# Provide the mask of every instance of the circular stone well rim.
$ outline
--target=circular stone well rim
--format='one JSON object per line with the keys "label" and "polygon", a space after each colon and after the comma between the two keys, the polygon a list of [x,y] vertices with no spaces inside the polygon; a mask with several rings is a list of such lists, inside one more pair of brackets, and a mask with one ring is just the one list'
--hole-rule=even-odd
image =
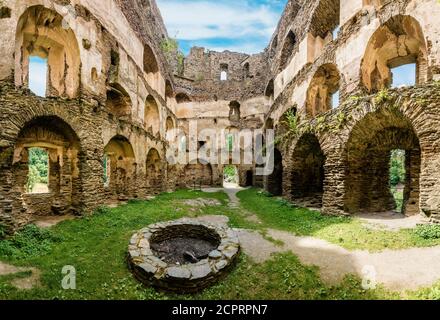
{"label": "circular stone well rim", "polygon": [[[199,291],[213,284],[226,275],[240,253],[240,245],[238,236],[235,231],[230,228],[226,225],[202,222],[200,220],[188,218],[178,219],[180,220],[156,223],[142,229],[133,235],[130,241],[128,252],[128,258],[129,266],[136,278],[144,284],[168,291],[181,292],[194,292]],[[155,255],[150,246],[151,237],[156,234],[170,227],[178,227],[181,226],[199,226],[205,228],[218,235],[220,239],[219,246],[211,252],[207,258],[196,263],[180,265],[168,264]]]}

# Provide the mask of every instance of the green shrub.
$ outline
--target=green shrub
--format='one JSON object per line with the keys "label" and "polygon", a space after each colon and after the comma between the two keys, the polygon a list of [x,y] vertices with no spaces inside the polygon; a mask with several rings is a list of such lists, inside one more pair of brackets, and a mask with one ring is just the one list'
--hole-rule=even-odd
{"label": "green shrub", "polygon": [[414,231],[416,235],[422,238],[427,240],[440,239],[440,225],[428,224],[430,225],[419,225]]}
{"label": "green shrub", "polygon": [[61,237],[55,235],[51,230],[38,228],[36,225],[28,225],[16,234],[15,236],[8,240],[4,240],[0,241],[0,256],[4,256],[10,258],[18,259],[39,256],[48,253],[51,249],[54,243],[62,241]]}
{"label": "green shrub", "polygon": [[[105,206],[100,206],[102,207],[97,208],[94,214],[97,215],[106,215],[110,213],[111,211],[111,209],[110,208]],[[129,203],[132,201],[134,200],[130,200]]]}

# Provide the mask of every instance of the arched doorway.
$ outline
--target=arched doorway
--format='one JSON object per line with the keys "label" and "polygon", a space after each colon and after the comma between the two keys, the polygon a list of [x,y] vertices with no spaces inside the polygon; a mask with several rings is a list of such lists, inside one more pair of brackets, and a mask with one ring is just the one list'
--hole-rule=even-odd
{"label": "arched doorway", "polygon": [[119,200],[123,201],[128,199],[132,192],[131,188],[135,187],[130,183],[133,176],[135,176],[136,169],[135,156],[131,143],[125,136],[117,135],[110,140],[104,149],[104,185],[107,192],[113,200]]}
{"label": "arched doorway", "polygon": [[299,204],[308,207],[319,208],[322,206],[322,202],[324,183],[324,166],[326,158],[321,148],[318,138],[313,134],[305,134],[298,140],[293,153],[291,179],[291,196],[294,201]]}
{"label": "arched doorway", "polygon": [[212,186],[213,182],[213,173],[212,168],[210,164],[204,164],[199,163],[195,164],[189,164],[185,166],[183,181],[185,181],[185,185],[190,188],[202,186]]}

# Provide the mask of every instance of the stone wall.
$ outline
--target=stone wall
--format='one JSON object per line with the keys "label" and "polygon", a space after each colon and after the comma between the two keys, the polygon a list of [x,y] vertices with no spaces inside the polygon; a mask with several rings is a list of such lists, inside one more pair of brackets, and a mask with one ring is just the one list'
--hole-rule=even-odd
{"label": "stone wall", "polygon": [[[188,136],[190,121],[197,120],[198,132],[207,128],[232,130],[274,128],[279,141],[275,158],[275,172],[267,177],[255,176],[256,164],[238,165],[239,185],[265,186],[269,191],[305,205],[322,207],[323,212],[331,214],[350,214],[362,211],[374,212],[394,209],[388,186],[388,162],[391,149],[406,150],[407,181],[404,190],[404,214],[422,213],[437,221],[440,215],[439,122],[440,38],[440,4],[435,0],[400,0],[381,3],[360,1],[290,0],[267,48],[260,54],[251,55],[193,48],[181,68],[160,49],[168,36],[155,0],[62,0],[3,0],[5,15],[0,17],[0,149],[0,222],[10,233],[30,222],[38,215],[74,213],[86,214],[106,203],[136,198],[141,199],[180,187],[199,185],[218,186],[222,183],[223,165],[193,164],[189,165],[166,163],[166,153],[181,142],[176,140],[166,141],[166,130],[179,127]],[[32,147],[42,147],[50,153],[49,194],[26,194],[24,186],[27,179],[27,150]],[[49,74],[46,97],[37,97],[28,91],[28,59],[32,54],[49,58]],[[416,86],[389,90],[391,77],[390,68],[411,62],[417,65]],[[298,123],[296,128],[286,127],[286,111],[295,111]],[[331,94],[340,91],[340,105],[332,109],[329,103]],[[46,53],[56,43],[57,51]],[[222,80],[222,72],[226,73],[228,79]]]}

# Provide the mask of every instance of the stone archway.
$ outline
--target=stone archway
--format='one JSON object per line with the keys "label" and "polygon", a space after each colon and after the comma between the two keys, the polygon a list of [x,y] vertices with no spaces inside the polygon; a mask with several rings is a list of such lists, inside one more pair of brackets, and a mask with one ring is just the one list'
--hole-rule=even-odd
{"label": "stone archway", "polygon": [[273,156],[274,162],[274,168],[272,174],[269,175],[267,179],[267,188],[266,188],[268,192],[275,196],[279,196],[282,195],[283,191],[282,183],[283,181],[283,171],[282,156],[281,152],[277,149],[275,147]]}
{"label": "stone archway", "polygon": [[403,193],[403,203],[402,214],[413,215],[420,213],[419,203],[420,193],[421,150],[418,137],[409,119],[404,116],[399,110],[381,110],[367,115],[355,125],[351,132],[346,147],[346,162],[344,210],[349,213],[368,212],[384,212],[396,209],[396,204],[390,189],[390,155],[392,150],[399,149],[405,151],[405,168],[406,174]]}
{"label": "stone archway", "polygon": [[301,205],[308,207],[321,207],[324,188],[324,167],[326,158],[321,148],[318,138],[314,134],[308,133],[300,137],[296,145],[292,156],[291,177],[291,196],[292,200]]}
{"label": "stone archway", "polygon": [[35,56],[47,60],[48,70],[46,93],[47,96],[66,96],[70,98],[74,98],[78,95],[80,84],[80,52],[76,37],[71,28],[65,28],[63,22],[63,16],[52,10],[41,5],[37,5],[28,8],[21,16],[17,24],[15,58],[16,62],[15,75],[15,81],[18,86],[22,85],[27,86],[29,82],[29,61],[30,57]]}
{"label": "stone archway", "polygon": [[306,111],[308,116],[315,117],[332,109],[332,107],[337,107],[332,105],[332,97],[339,91],[341,78],[337,67],[333,64],[326,64],[321,66],[320,66],[314,75],[308,89],[307,94]]}
{"label": "stone archway", "polygon": [[407,64],[416,63],[416,76],[415,83],[420,84],[426,82],[429,77],[427,61],[427,48],[423,31],[418,21],[410,16],[399,15],[391,18],[378,28],[369,41],[361,66],[361,77],[363,86],[370,92],[376,92],[391,86],[392,80],[392,74],[391,69],[397,67]]}
{"label": "stone archway", "polygon": [[114,200],[126,201],[132,193],[132,188],[134,187],[131,183],[131,177],[135,177],[136,170],[135,155],[131,144],[129,140],[123,136],[119,135],[115,135],[108,143],[104,149],[104,153],[105,173],[104,171],[105,188],[110,197]]}
{"label": "stone archway", "polygon": [[148,153],[146,163],[146,174],[147,192],[150,194],[158,194],[163,191],[163,185],[164,181],[163,174],[163,166],[161,158],[159,153],[155,148],[151,148]]}
{"label": "stone archway", "polygon": [[201,186],[213,186],[213,172],[211,164],[204,164],[198,163],[196,164],[188,164],[184,169],[184,174],[183,181],[185,181],[185,185],[190,188],[196,186],[196,187]]}
{"label": "stone archway", "polygon": [[144,122],[146,130],[155,136],[160,133],[160,113],[158,105],[155,99],[152,95],[149,95],[146,100],[144,114]]}
{"label": "stone archway", "polygon": [[[80,140],[75,131],[62,119],[55,116],[39,116],[26,123],[19,133],[14,148],[12,171],[12,188],[16,195],[14,208],[21,208],[29,215],[57,215],[75,213],[79,213],[82,205],[81,165],[83,156],[81,152]],[[46,154],[45,176],[47,183],[47,189],[39,193],[32,193],[29,184],[32,175],[38,174],[40,178],[41,167],[34,167],[34,161],[29,158],[33,156],[30,150],[37,148]],[[24,217],[25,223],[30,218]]]}

